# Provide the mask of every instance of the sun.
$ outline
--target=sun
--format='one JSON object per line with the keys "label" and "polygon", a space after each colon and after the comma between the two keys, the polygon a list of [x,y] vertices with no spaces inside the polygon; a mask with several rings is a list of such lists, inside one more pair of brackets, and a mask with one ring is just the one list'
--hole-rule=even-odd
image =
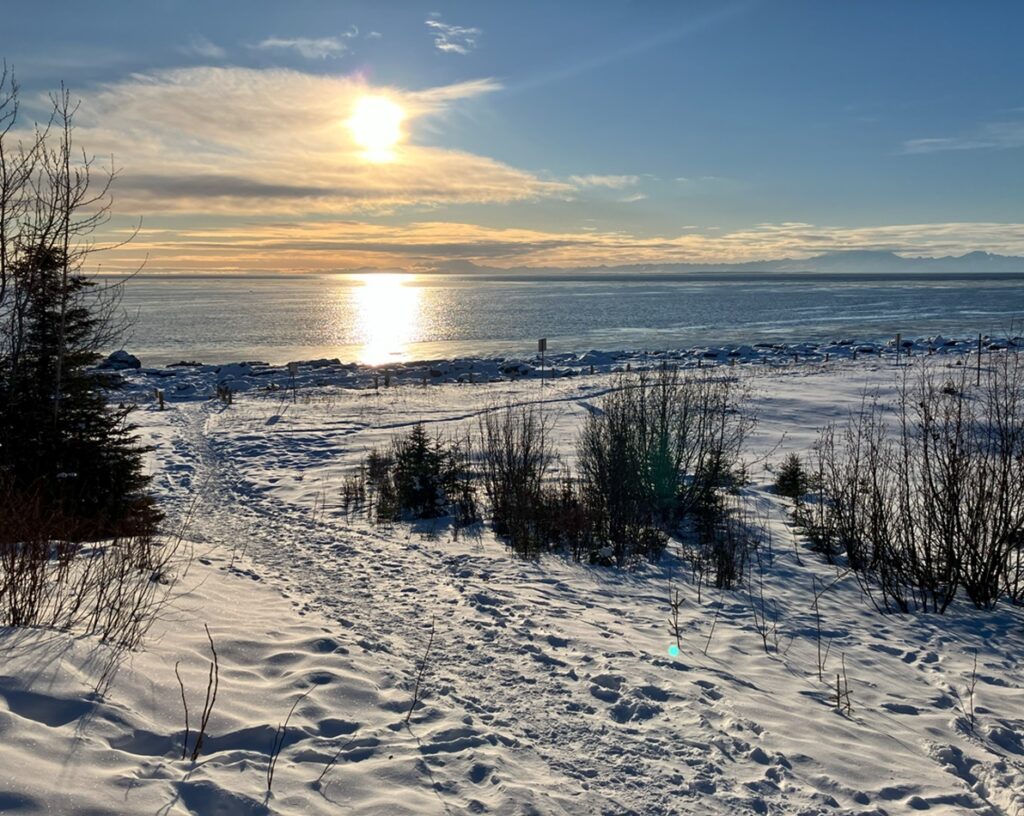
{"label": "sun", "polygon": [[351,115],[347,121],[347,125],[355,143],[363,148],[365,156],[372,161],[389,161],[394,158],[394,148],[403,136],[401,125],[405,118],[405,112],[400,105],[387,97],[379,96],[363,96],[355,103]]}

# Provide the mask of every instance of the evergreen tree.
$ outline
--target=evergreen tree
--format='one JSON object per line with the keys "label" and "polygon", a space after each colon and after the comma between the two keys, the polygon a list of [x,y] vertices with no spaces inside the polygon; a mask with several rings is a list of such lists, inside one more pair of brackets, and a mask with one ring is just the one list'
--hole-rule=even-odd
{"label": "evergreen tree", "polygon": [[775,486],[778,493],[797,502],[810,490],[810,479],[798,454],[792,452],[784,459],[776,477]]}
{"label": "evergreen tree", "polygon": [[396,442],[394,454],[395,463],[394,480],[400,506],[417,518],[429,518],[442,516],[446,502],[445,485],[448,470],[445,453],[438,442],[431,440],[423,424],[417,423],[407,437]]}
{"label": "evergreen tree", "polygon": [[9,491],[37,499],[49,511],[68,521],[76,535],[92,537],[124,532],[149,532],[158,516],[143,491],[148,480],[142,469],[143,450],[135,441],[128,418],[130,409],[108,405],[107,392],[118,385],[118,376],[92,368],[99,359],[96,340],[104,331],[103,320],[91,307],[90,282],[68,267],[60,250],[44,246],[24,253],[12,271],[21,300],[17,353],[9,357],[0,373],[0,477]]}

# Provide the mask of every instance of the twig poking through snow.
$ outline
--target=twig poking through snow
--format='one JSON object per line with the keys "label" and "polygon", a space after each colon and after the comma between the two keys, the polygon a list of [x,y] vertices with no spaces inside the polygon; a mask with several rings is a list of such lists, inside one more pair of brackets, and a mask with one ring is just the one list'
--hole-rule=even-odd
{"label": "twig poking through snow", "polygon": [[266,777],[268,795],[272,792],[273,781],[277,763],[285,740],[289,723],[299,703],[303,701],[314,689],[310,688],[294,701],[284,722],[277,727],[270,751]]}
{"label": "twig poking through snow", "polygon": [[408,723],[415,708],[419,701],[421,683],[425,673],[435,633],[435,617],[432,617],[430,634],[427,646],[421,661],[414,688],[413,699],[410,708],[405,719],[405,723]]}
{"label": "twig poking through snow", "polygon": [[350,746],[356,740],[356,736],[352,736],[345,744],[341,746],[331,759],[326,763],[321,773],[314,784],[315,789],[319,790],[324,778],[329,771],[336,763],[344,750]]}
{"label": "twig poking through snow", "polygon": [[179,670],[180,661],[175,662],[175,674],[179,684],[184,711],[185,723],[185,732],[182,747],[182,751],[181,760],[186,759],[188,741],[190,736],[189,713],[184,686]]}
{"label": "twig poking through snow", "polygon": [[679,589],[673,586],[670,589],[669,603],[671,612],[669,621],[670,633],[674,636],[677,653],[682,653],[680,622],[679,619],[680,609],[684,601],[680,594]]}
{"label": "twig poking through snow", "polygon": [[975,647],[974,652],[972,671],[970,683],[968,687],[970,711],[969,712],[969,719],[972,731],[975,725],[975,692],[977,681],[977,661],[978,651]]}
{"label": "twig poking through snow", "polygon": [[[209,720],[216,702],[219,685],[219,658],[208,625],[204,624],[213,659],[210,664],[207,690],[196,740],[190,756],[191,761],[195,762],[200,754],[206,733]],[[178,680],[185,716],[185,734],[182,749],[182,760],[188,753],[188,743],[191,732],[189,722],[189,711],[186,699],[185,688],[179,670],[180,660],[175,665],[175,673]]]}
{"label": "twig poking through snow", "polygon": [[954,688],[952,690],[962,714],[968,721],[970,730],[973,731],[975,727],[975,694],[977,682],[977,663],[978,651],[975,647],[974,652],[972,670],[971,676],[965,691],[968,700],[965,702],[958,689]]}
{"label": "twig poking through snow", "polygon": [[847,716],[852,715],[852,696],[847,675],[845,663],[845,653],[841,655],[842,661],[842,673],[836,673],[836,710]]}
{"label": "twig poking through snow", "polygon": [[219,685],[219,660],[208,625],[203,624],[208,638],[213,659],[210,669],[207,692],[200,724],[200,728],[191,758],[193,762],[198,759],[206,733],[208,722],[215,704]]}
{"label": "twig poking through snow", "polygon": [[705,646],[703,652],[704,656],[707,656],[708,652],[715,630],[722,606],[722,600],[720,596],[719,600]]}

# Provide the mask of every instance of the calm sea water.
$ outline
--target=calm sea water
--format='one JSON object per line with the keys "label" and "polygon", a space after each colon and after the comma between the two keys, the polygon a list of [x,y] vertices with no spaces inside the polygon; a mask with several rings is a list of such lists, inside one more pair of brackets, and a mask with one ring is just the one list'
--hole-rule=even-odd
{"label": "calm sea water", "polygon": [[536,349],[536,338],[548,337],[550,351],[657,349],[733,343],[820,341],[834,338],[881,339],[902,331],[904,336],[1020,333],[1024,324],[1024,276],[885,280],[863,276],[693,276],[599,279],[589,277],[531,280],[470,277],[375,274],[265,277],[139,276],[126,284],[123,303],[136,321],[124,346],[152,366],[186,359],[212,363],[258,359],[272,363],[326,357],[370,363],[483,355],[527,355]]}

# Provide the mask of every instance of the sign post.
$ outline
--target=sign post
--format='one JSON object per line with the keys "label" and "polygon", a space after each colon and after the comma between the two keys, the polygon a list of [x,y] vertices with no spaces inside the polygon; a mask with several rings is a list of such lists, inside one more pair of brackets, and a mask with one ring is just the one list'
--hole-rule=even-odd
{"label": "sign post", "polygon": [[296,380],[298,371],[298,364],[294,362],[290,362],[287,367],[290,375],[293,394],[293,403],[296,403],[296,394],[297,384]]}
{"label": "sign post", "polygon": [[538,351],[541,356],[541,388],[543,391],[544,383],[545,357],[547,347],[547,338],[542,338],[538,340]]}
{"label": "sign post", "polygon": [[977,379],[976,383],[977,387],[980,387],[981,379],[981,361],[983,344],[982,343],[982,336],[979,332],[977,347]]}

